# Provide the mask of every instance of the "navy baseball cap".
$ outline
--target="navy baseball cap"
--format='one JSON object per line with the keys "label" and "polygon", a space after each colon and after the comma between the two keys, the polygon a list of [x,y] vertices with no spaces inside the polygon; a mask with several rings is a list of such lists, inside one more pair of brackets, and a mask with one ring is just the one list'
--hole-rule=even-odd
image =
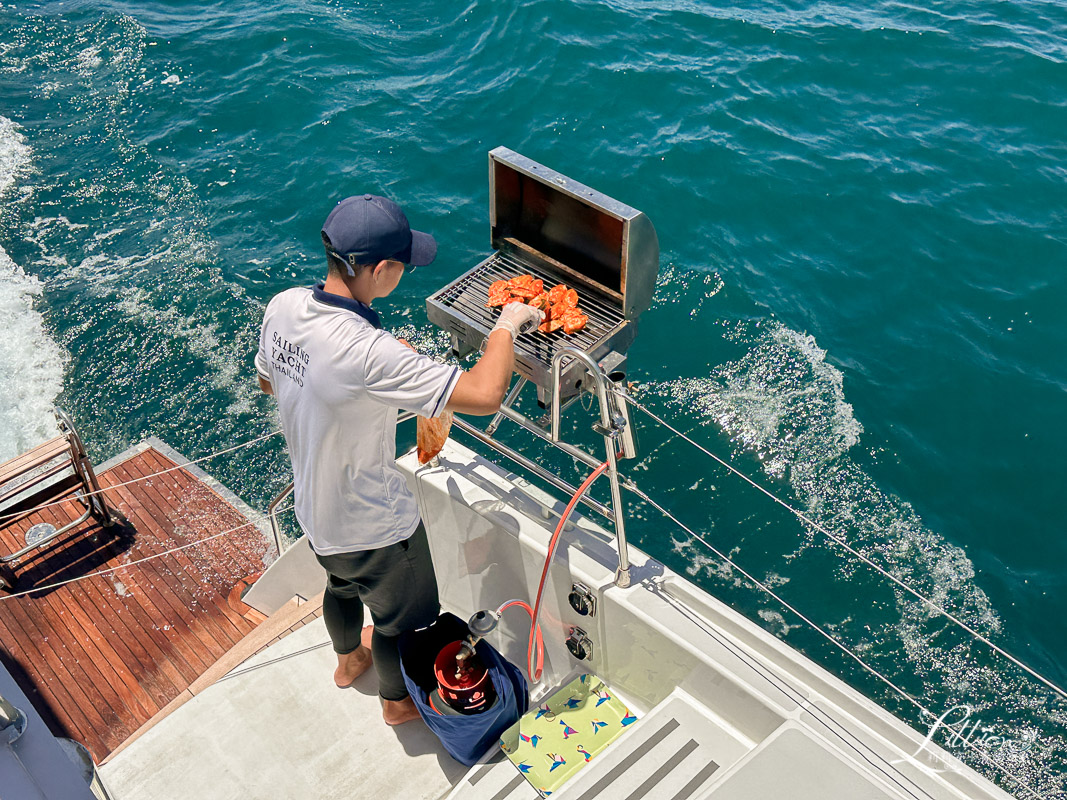
{"label": "navy baseball cap", "polygon": [[436,256],[437,245],[432,235],[412,230],[402,209],[394,202],[384,197],[369,194],[347,197],[337,204],[327,218],[322,229],[323,240],[329,250],[352,266],[363,264],[376,264],[382,260],[396,260],[414,266],[424,266],[430,264]]}

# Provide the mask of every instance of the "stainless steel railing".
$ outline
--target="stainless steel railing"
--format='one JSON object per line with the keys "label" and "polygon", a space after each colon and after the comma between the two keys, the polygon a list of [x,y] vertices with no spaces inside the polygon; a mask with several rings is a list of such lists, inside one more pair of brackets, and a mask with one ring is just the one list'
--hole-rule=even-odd
{"label": "stainless steel railing", "polygon": [[[599,421],[592,428],[604,438],[606,469],[611,491],[611,504],[607,505],[584,495],[579,499],[583,504],[611,522],[614,528],[619,561],[615,579],[615,585],[624,588],[631,584],[630,569],[618,459],[619,455],[634,457],[634,446],[626,407],[613,401],[613,396],[618,390],[612,386],[613,382],[596,361],[581,349],[567,345],[554,353],[553,360],[549,431],[513,407],[520,391],[527,381],[521,376],[506,396],[499,410],[484,431],[458,416],[453,423],[456,427],[547,483],[570,495],[575,495],[577,488],[517,451],[493,437],[503,419],[508,419],[546,443],[590,467],[599,467],[601,462],[598,458],[582,449],[560,439],[561,400],[560,379],[564,359],[579,360],[585,367],[589,378],[593,381],[599,405]],[[284,553],[283,538],[278,517],[282,503],[293,494],[294,485],[290,482],[270,503],[267,512],[278,554]],[[398,415],[398,423],[416,416],[412,412]]]}
{"label": "stainless steel railing", "polygon": [[268,507],[267,513],[276,546],[278,556],[281,556],[284,551],[282,544],[282,535],[278,518],[278,511],[280,504],[293,493],[294,487],[294,483],[290,482],[271,502]]}
{"label": "stainless steel railing", "polygon": [[615,531],[619,562],[614,583],[621,588],[629,587],[630,582],[628,550],[617,461],[620,450],[632,449],[632,440],[626,441],[629,424],[627,416],[620,412],[609,396],[608,384],[610,380],[595,360],[584,351],[572,346],[565,346],[553,355],[549,438],[554,445],[561,446],[560,437],[561,397],[560,379],[564,358],[575,359],[585,365],[588,374],[594,381],[599,402],[600,421],[593,429],[604,437],[608,476],[611,489],[612,505],[612,520]]}

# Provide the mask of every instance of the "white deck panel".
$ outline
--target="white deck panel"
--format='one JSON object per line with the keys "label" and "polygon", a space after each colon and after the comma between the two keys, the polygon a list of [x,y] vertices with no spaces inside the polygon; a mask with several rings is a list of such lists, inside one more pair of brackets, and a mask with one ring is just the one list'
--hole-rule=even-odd
{"label": "white deck panel", "polygon": [[[554,795],[552,800],[762,800],[771,798],[873,800],[927,797],[939,800],[1011,800],[1008,795],[937,748],[928,748],[952,769],[940,773],[906,757],[922,743],[921,735],[732,609],[634,550],[634,585],[626,590],[612,586],[614,555],[607,532],[578,517],[550,568],[541,620],[547,649],[545,681],[556,686],[576,668],[593,672],[626,697],[643,719]],[[455,800],[530,800],[532,789],[508,761],[467,771],[447,755],[433,734],[417,721],[392,730],[381,721],[374,673],[364,676],[353,689],[337,690],[331,683],[335,660],[321,619],[299,630],[184,706],[113,759],[103,770],[118,800],[170,800],[174,798],[352,798],[441,800],[455,787]],[[461,618],[514,597],[530,598],[536,588],[560,504],[457,445],[448,444],[437,467],[418,467],[412,455],[398,460],[418,496],[428,530],[444,606]],[[514,663],[524,663],[529,622],[510,613],[487,639]],[[576,579],[596,592],[598,613],[579,617],[565,599]],[[591,661],[575,662],[563,642],[573,625],[583,628],[593,641]],[[283,570],[288,553],[267,576],[284,584],[287,574],[308,586],[287,585],[288,594],[321,589],[300,569]]]}
{"label": "white deck panel", "polygon": [[756,798],[788,798],[792,800],[826,800],[830,798],[855,798],[865,800],[902,800],[916,795],[912,794],[916,787],[899,776],[884,775],[897,781],[900,792],[876,781],[874,773],[863,774],[859,770],[796,723],[790,722],[772,736],[753,754],[752,758],[724,778],[708,796],[708,800],[752,800]]}
{"label": "white deck panel", "polygon": [[435,736],[419,720],[393,728],[383,723],[373,668],[347,689],[337,689],[331,681],[336,661],[321,617],[268,648],[184,705],[113,759],[101,770],[115,800],[173,800],[176,796],[210,800],[231,800],[235,798],[364,798],[432,800],[443,797],[467,770],[446,753]]}

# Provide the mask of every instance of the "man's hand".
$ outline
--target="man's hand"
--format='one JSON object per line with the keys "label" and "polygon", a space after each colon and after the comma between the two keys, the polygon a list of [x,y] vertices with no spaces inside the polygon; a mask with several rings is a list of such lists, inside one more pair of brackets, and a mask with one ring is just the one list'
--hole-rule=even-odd
{"label": "man's hand", "polygon": [[544,311],[517,301],[504,306],[493,330],[504,329],[511,333],[513,342],[517,339],[519,334],[531,330],[540,324],[545,318]]}

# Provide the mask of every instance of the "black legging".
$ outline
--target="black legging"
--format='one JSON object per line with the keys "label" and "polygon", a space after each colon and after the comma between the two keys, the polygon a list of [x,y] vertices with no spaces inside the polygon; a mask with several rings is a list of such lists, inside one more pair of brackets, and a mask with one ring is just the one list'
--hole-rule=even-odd
{"label": "black legging", "polygon": [[323,618],[337,654],[351,653],[359,646],[364,617],[364,604],[369,609],[375,626],[372,638],[372,654],[379,681],[379,695],[386,700],[403,700],[408,694],[402,678],[397,640],[401,633],[429,625],[437,618],[440,610],[437,584],[424,526],[421,521],[412,536],[407,540],[379,549],[323,556],[316,554],[316,558],[329,574],[323,602]]}

